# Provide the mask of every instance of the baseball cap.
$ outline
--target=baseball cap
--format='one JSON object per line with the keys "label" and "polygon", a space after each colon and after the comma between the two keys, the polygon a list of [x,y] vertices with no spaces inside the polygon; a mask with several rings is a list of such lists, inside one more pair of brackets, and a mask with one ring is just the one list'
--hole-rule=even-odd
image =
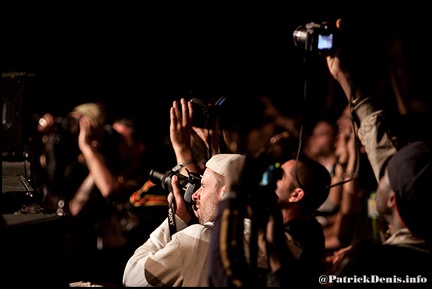
{"label": "baseball cap", "polygon": [[223,176],[226,176],[227,171],[230,163],[233,161],[244,158],[246,157],[240,154],[217,154],[213,156],[206,162],[206,167]]}
{"label": "baseball cap", "polygon": [[423,238],[432,239],[432,222],[430,222],[430,212],[432,201],[432,191],[430,187],[432,180],[432,152],[430,143],[422,141],[417,141],[409,144],[400,149],[389,161],[387,168],[390,184],[396,195],[396,204],[401,218],[409,230],[414,234]]}

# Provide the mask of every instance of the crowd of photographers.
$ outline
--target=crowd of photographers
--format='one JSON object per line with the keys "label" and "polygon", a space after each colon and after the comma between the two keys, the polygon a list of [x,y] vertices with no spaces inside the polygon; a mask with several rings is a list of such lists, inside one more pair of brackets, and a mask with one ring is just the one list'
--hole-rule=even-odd
{"label": "crowd of photographers", "polygon": [[[415,104],[417,99],[410,94],[400,35],[391,30],[385,37],[372,37],[376,45],[370,47],[360,41],[365,34],[364,26],[349,19],[329,25],[309,24],[294,31],[294,40],[307,56],[311,53],[326,59],[329,71],[346,95],[345,108],[334,119],[330,169],[323,161],[326,151],[313,158],[303,146],[305,140],[317,142],[311,127],[304,127],[306,116],[286,116],[264,95],[260,100],[262,121],[258,125],[245,128],[221,125],[222,114],[217,111],[227,101],[224,97],[211,104],[195,98],[175,100],[170,108],[169,142],[153,144],[145,122],[121,116],[108,125],[103,105],[94,102],[75,107],[67,117],[67,133],[60,138],[58,124],[50,114],[41,118],[38,127],[40,142],[35,145],[33,164],[38,188],[44,190],[44,204],[67,216],[70,242],[67,279],[71,285],[79,286],[81,281],[110,286],[205,286],[222,287],[279,286],[308,287],[365,285],[355,275],[384,277],[377,285],[427,286],[432,281],[429,266],[421,264],[431,264],[431,228],[428,212],[431,196],[426,182],[432,177],[430,135],[423,123],[415,123],[431,112],[426,101],[420,111]],[[382,226],[376,239],[370,209],[373,201]],[[331,202],[331,209],[327,210],[322,206]],[[376,200],[368,198],[376,190]],[[331,46],[320,46],[320,40]]]}

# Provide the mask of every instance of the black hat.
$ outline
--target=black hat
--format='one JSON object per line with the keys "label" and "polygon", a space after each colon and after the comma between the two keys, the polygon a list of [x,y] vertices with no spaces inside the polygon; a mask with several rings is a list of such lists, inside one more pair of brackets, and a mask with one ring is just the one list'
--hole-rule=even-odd
{"label": "black hat", "polygon": [[387,167],[390,184],[396,195],[396,204],[401,218],[407,227],[411,232],[419,237],[426,238],[432,240],[432,224],[431,220],[432,200],[432,152],[430,144],[421,141],[417,141],[409,144],[400,149],[390,160]]}

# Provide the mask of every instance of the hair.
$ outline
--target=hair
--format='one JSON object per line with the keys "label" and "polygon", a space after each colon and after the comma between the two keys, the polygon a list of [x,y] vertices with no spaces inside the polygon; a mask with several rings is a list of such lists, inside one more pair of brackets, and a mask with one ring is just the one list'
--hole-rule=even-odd
{"label": "hair", "polygon": [[100,126],[104,125],[106,121],[107,114],[105,105],[99,102],[94,102],[96,103],[84,103],[77,106],[73,108],[72,113],[76,113],[82,116],[86,116],[90,117]]}
{"label": "hair", "polygon": [[301,201],[304,205],[307,210],[312,213],[316,211],[319,207],[327,198],[329,194],[331,181],[331,177],[328,171],[322,164],[307,157],[302,154],[296,161],[296,166],[292,173],[297,181],[299,187],[302,188],[305,193]]}
{"label": "hair", "polygon": [[313,131],[318,124],[322,122],[323,122],[329,125],[332,129],[332,137],[336,137],[337,136],[338,128],[337,121],[334,117],[330,116],[321,116],[315,120],[310,128],[309,127],[307,132],[308,136],[311,136],[313,133]]}
{"label": "hair", "polygon": [[142,120],[141,121],[138,117],[131,115],[124,115],[117,117],[114,121],[114,123],[118,123],[126,126],[130,128],[132,133],[131,134],[132,139],[135,141],[142,141],[147,144],[151,141],[151,132],[149,126],[145,126]]}

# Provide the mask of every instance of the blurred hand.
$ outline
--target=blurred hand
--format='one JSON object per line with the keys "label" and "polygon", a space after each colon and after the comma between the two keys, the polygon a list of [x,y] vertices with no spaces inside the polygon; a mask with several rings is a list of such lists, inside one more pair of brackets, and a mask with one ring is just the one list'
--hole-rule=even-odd
{"label": "blurred hand", "polygon": [[79,134],[78,140],[79,148],[82,150],[88,147],[89,146],[94,146],[97,144],[92,142],[95,141],[95,130],[96,130],[98,126],[96,122],[91,118],[87,116],[82,116],[79,120],[80,131]]}
{"label": "blurred hand", "polygon": [[54,117],[50,113],[46,113],[39,119],[37,129],[40,132],[44,134],[47,133],[49,133],[54,124]]}
{"label": "blurred hand", "polygon": [[193,130],[194,130],[196,134],[205,145],[207,149],[211,149],[211,155],[210,157],[220,152],[220,146],[219,148],[221,138],[220,134],[219,125],[219,120],[215,117],[210,124],[210,126],[206,128],[199,127],[197,126],[193,126]]}
{"label": "blurred hand", "polygon": [[[345,69],[343,69],[343,65],[341,61],[341,54],[344,48],[344,43],[339,43],[337,48],[334,54],[326,55],[326,59],[330,74],[338,81],[342,88],[346,96],[349,100],[351,96],[351,74]],[[336,22],[336,26],[341,32],[343,24],[342,19],[338,19]]]}
{"label": "blurred hand", "polygon": [[170,137],[173,147],[176,152],[181,152],[186,150],[190,150],[190,146],[192,129],[192,115],[191,104],[186,102],[187,101],[183,98],[179,101],[174,101],[172,106],[170,110]]}
{"label": "blurred hand", "polygon": [[326,257],[326,261],[333,264],[333,265],[337,263],[344,255],[346,252],[350,250],[352,246],[348,246],[340,249],[334,252],[333,255],[328,256]]}

